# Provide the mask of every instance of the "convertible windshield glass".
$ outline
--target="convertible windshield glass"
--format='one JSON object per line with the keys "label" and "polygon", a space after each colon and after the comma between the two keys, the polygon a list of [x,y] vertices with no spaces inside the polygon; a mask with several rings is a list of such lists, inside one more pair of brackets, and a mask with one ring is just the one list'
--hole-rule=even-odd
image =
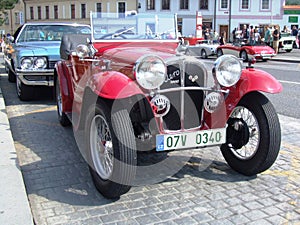
{"label": "convertible windshield glass", "polygon": [[91,21],[93,40],[114,39],[126,39],[135,40],[146,39],[150,39],[177,40],[177,32],[176,15],[158,14],[128,14],[102,13],[91,13]]}
{"label": "convertible windshield glass", "polygon": [[50,24],[44,25],[37,25],[33,24],[35,25],[27,25],[22,29],[17,41],[18,42],[23,42],[44,41],[60,41],[63,35],[63,34],[67,33],[72,34],[90,34],[91,32],[90,27],[88,26],[63,25],[54,25]]}

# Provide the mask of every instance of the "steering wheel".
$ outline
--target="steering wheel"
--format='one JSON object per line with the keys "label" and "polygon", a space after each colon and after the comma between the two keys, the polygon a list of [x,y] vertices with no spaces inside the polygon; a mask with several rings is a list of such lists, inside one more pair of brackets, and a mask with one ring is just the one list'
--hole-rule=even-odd
{"label": "steering wheel", "polygon": [[105,35],[104,35],[100,38],[103,39],[121,39],[119,38],[124,39],[128,39],[122,34],[119,35],[115,33],[110,33]]}

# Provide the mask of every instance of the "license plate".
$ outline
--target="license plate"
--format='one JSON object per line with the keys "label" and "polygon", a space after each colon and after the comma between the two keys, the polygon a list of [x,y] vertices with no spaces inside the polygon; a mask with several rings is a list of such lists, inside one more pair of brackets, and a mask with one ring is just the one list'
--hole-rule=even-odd
{"label": "license plate", "polygon": [[221,128],[217,129],[205,130],[194,132],[189,132],[177,134],[156,135],[156,151],[174,150],[179,149],[191,148],[209,146],[222,144],[226,142],[226,128]]}

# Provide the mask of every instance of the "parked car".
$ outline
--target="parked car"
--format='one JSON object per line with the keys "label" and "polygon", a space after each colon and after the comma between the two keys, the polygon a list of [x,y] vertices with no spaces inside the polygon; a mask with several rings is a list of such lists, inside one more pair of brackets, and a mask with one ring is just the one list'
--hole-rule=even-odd
{"label": "parked car", "polygon": [[18,97],[22,100],[30,100],[33,95],[33,86],[53,86],[53,73],[55,64],[60,58],[59,49],[62,35],[66,33],[74,34],[81,33],[90,33],[90,26],[86,25],[59,23],[26,23],[19,28],[14,35],[14,38],[9,47],[4,57],[6,69],[8,73],[8,80],[11,82],[16,82],[16,88]]}
{"label": "parked car", "polygon": [[279,49],[285,50],[287,52],[291,52],[293,49],[294,43],[295,45],[296,38],[297,37],[293,36],[289,33],[285,33],[281,32],[280,34],[279,45]]}
{"label": "parked car", "polygon": [[116,198],[129,191],[134,182],[138,169],[138,154],[142,151],[148,151],[152,154],[174,150],[178,151],[219,145],[226,162],[237,172],[250,176],[263,172],[273,164],[279,152],[281,139],[280,124],[275,110],[270,101],[262,92],[279,93],[282,89],[281,84],[269,74],[252,66],[244,69],[239,59],[230,55],[221,56],[215,61],[213,70],[209,72],[203,60],[177,53],[177,49],[179,42],[175,16],[164,14],[139,14],[122,18],[117,15],[101,16],[91,14],[92,36],[80,35],[63,35],[60,51],[62,60],[57,62],[55,68],[55,84],[58,120],[62,126],[72,125],[76,141],[80,151],[88,164],[93,181],[97,189],[107,198]]}
{"label": "parked car", "polygon": [[217,47],[217,56],[219,57],[224,54],[229,54],[243,59],[243,61],[246,61],[254,59],[264,60],[265,61],[272,58],[275,54],[275,53],[274,49],[263,43],[262,42],[253,44],[246,44],[245,42],[241,41],[236,41],[238,42],[230,43]]}
{"label": "parked car", "polygon": [[207,40],[200,40],[194,45],[186,45],[185,48],[185,54],[187,55],[196,56],[200,56],[200,57],[205,59],[209,57],[209,56],[213,56],[216,55],[217,51],[216,50],[219,45],[218,43],[213,43],[213,41]]}

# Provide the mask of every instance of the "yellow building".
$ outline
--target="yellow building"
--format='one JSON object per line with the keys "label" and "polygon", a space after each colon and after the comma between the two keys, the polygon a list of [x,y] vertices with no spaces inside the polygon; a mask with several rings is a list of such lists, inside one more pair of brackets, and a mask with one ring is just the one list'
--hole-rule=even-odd
{"label": "yellow building", "polygon": [[0,33],[13,33],[19,26],[25,22],[73,22],[80,23],[89,24],[90,20],[90,15],[89,15],[91,11],[102,13],[114,13],[116,12],[121,14],[130,11],[137,11],[138,4],[138,0],[97,0],[99,1],[91,0],[87,1],[79,0],[66,1],[62,0],[20,0],[17,4],[14,9],[7,11],[7,18],[5,23],[0,28]]}
{"label": "yellow building", "polygon": [[15,5],[14,9],[10,10],[6,10],[6,16],[4,15],[6,20],[5,20],[4,24],[0,26],[0,34],[5,34],[9,33],[13,34],[16,29],[22,24],[24,23],[25,17],[24,19],[24,14],[25,10],[23,1],[19,1],[18,4]]}

